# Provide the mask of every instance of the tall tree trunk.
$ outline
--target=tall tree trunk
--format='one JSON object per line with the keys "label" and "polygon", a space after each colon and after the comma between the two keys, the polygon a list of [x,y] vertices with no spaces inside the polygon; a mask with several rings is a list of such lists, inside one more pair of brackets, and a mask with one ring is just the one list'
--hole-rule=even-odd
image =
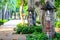
{"label": "tall tree trunk", "polygon": [[2,19],[2,9],[0,9],[0,19]]}
{"label": "tall tree trunk", "polygon": [[4,15],[4,20],[5,18],[6,15],[5,15],[7,11],[8,3],[8,1],[5,6]]}
{"label": "tall tree trunk", "polygon": [[2,21],[4,18],[4,6],[2,4]]}
{"label": "tall tree trunk", "polygon": [[22,0],[22,3],[20,7],[20,15],[22,24],[24,24],[23,12],[24,2],[24,0]]}
{"label": "tall tree trunk", "polygon": [[16,19],[16,11],[14,11],[14,19]]}
{"label": "tall tree trunk", "polygon": [[28,9],[29,13],[28,20],[29,26],[36,25],[36,13],[34,7],[35,9],[35,5],[33,4],[35,4],[34,0],[28,0]]}
{"label": "tall tree trunk", "polygon": [[36,0],[36,2],[35,2],[38,9],[38,14],[40,22],[43,27],[43,32],[47,32],[45,30],[45,10],[40,9],[43,7],[43,6],[41,2],[43,1],[41,0]]}
{"label": "tall tree trunk", "polygon": [[43,10],[41,10],[42,6],[42,5],[41,1],[43,0],[35,0],[35,5],[36,5],[38,10],[38,14],[41,25],[43,25],[43,19],[42,18],[43,14]]}

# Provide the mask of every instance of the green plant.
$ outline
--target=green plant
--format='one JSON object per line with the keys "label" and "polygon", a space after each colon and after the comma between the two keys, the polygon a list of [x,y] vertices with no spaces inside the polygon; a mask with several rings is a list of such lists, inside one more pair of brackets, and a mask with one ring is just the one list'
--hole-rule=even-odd
{"label": "green plant", "polygon": [[60,28],[60,22],[56,22],[56,27],[59,28]]}
{"label": "green plant", "polygon": [[[35,32],[32,34],[27,34],[26,36],[27,40],[48,40],[48,38],[46,34],[44,33]],[[53,39],[51,40],[60,40],[60,33],[55,33],[55,35]]]}
{"label": "green plant", "polygon": [[41,34],[42,30],[42,26],[38,26],[34,27],[34,28],[36,32],[40,32]]}
{"label": "green plant", "polygon": [[6,22],[8,21],[4,19],[5,20],[1,20],[0,18],[0,25],[2,25]]}
{"label": "green plant", "polygon": [[8,21],[6,20],[5,18],[3,21],[4,23]]}
{"label": "green plant", "polygon": [[56,33],[54,38],[52,39],[55,40],[60,40],[60,33]]}
{"label": "green plant", "polygon": [[40,24],[40,22],[41,21],[37,20],[36,23]]}
{"label": "green plant", "polygon": [[26,22],[23,26],[20,22],[17,26],[18,27],[25,27],[29,25],[27,24]]}
{"label": "green plant", "polygon": [[42,26],[33,26],[29,27],[28,25],[24,25],[18,24],[16,28],[16,33],[21,34],[19,33],[26,34],[32,34],[33,32],[37,32],[41,33],[42,31]]}
{"label": "green plant", "polygon": [[16,31],[18,29],[15,28],[12,30]]}
{"label": "green plant", "polygon": [[25,37],[27,37],[27,40],[48,40],[47,35],[44,33],[37,33],[36,35],[36,31],[34,34],[29,34]]}
{"label": "green plant", "polygon": [[1,19],[0,21],[0,25],[2,25],[4,23]]}

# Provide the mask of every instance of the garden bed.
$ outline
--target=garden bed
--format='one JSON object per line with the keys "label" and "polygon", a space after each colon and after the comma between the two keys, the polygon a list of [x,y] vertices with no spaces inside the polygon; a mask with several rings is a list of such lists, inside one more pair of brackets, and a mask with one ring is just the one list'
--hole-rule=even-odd
{"label": "garden bed", "polygon": [[[25,25],[18,24],[16,28],[13,29],[16,31],[16,34],[23,34],[21,35],[26,34],[26,40],[48,40],[48,38],[45,32],[44,34],[42,31],[42,26],[41,25],[39,26],[33,26],[29,27],[29,26],[25,24]],[[57,33],[60,31],[60,28],[55,28],[56,33],[55,34],[54,38],[51,40],[60,40],[60,33]],[[59,31],[57,31],[58,29]]]}

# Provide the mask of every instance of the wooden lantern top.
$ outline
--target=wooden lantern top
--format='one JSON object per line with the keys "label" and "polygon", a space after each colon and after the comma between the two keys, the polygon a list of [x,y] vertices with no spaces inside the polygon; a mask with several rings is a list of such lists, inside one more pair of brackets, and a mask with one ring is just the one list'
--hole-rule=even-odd
{"label": "wooden lantern top", "polygon": [[55,7],[51,2],[47,1],[45,5],[40,9],[45,10],[50,10],[57,9]]}

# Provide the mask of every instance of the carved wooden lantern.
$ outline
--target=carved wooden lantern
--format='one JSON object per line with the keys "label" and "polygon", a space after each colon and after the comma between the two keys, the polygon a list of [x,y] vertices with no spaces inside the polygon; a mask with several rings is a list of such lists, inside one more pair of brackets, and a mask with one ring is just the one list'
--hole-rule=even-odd
{"label": "carved wooden lantern", "polygon": [[55,6],[50,3],[52,2],[47,1],[45,5],[40,9],[45,10],[52,10],[57,8],[53,7]]}
{"label": "carved wooden lantern", "polygon": [[48,1],[46,3],[41,9],[46,11],[45,21],[46,25],[45,23],[46,31],[46,32],[48,35],[47,34],[48,38],[50,38],[51,39],[53,34],[52,31],[53,27],[51,25],[52,19],[51,21],[52,17],[51,19],[51,13],[53,17],[53,12],[50,11],[56,9],[54,6],[53,4],[52,6],[52,3]]}

